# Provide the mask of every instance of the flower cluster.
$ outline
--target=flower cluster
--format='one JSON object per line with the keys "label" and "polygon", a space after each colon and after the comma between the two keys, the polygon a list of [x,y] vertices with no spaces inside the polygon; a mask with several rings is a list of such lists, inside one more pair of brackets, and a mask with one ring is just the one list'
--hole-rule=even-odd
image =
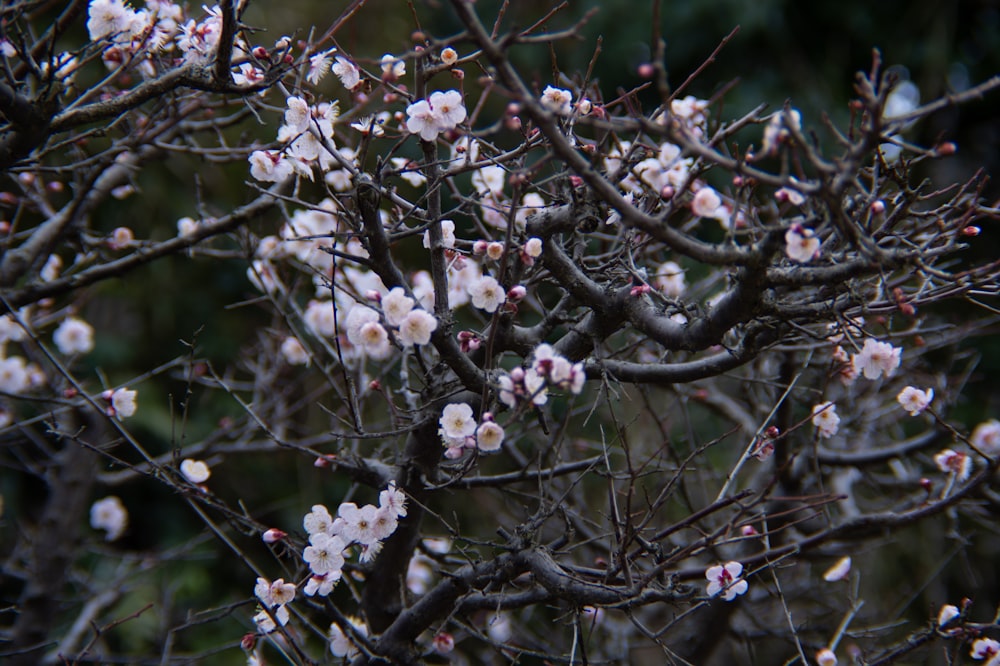
{"label": "flower cluster", "polygon": [[534,351],[532,364],[527,369],[515,368],[509,374],[501,375],[498,379],[498,397],[501,402],[511,408],[515,407],[519,400],[528,400],[537,406],[547,403],[547,387],[566,389],[576,395],[582,391],[586,378],[583,362],[572,363],[560,355],[549,344],[541,344]]}
{"label": "flower cluster", "polygon": [[406,110],[407,118],[406,127],[409,132],[419,135],[422,140],[429,141],[434,141],[440,133],[454,129],[465,120],[467,113],[460,91],[455,90],[433,92],[426,100],[419,100],[408,106]]}
{"label": "flower cluster", "polygon": [[454,403],[445,406],[439,421],[439,434],[446,449],[445,456],[451,459],[459,458],[466,449],[477,449],[484,452],[498,451],[504,440],[505,434],[504,429],[496,423],[491,413],[487,412],[483,414],[481,422],[477,424],[471,406],[466,403]]}
{"label": "flower cluster", "polygon": [[285,583],[284,579],[280,578],[272,582],[262,577],[257,577],[254,593],[263,608],[252,618],[255,624],[262,633],[270,633],[276,629],[275,619],[282,627],[288,623],[290,616],[287,606],[295,597],[296,587],[293,583]]}

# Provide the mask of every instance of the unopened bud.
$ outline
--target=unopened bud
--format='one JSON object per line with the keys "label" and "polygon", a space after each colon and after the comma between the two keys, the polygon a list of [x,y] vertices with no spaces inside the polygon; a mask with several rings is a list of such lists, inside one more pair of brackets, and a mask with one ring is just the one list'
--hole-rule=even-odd
{"label": "unopened bud", "polygon": [[675,194],[675,190],[671,185],[666,185],[661,189],[660,194],[661,199],[665,200],[669,200],[673,198]]}
{"label": "unopened bud", "polygon": [[575,175],[571,175],[569,180],[571,184],[574,188],[580,188],[584,183],[583,179],[579,176]]}
{"label": "unopened bud", "polygon": [[871,203],[870,209],[872,213],[877,215],[884,213],[886,207],[884,201],[880,200],[877,200]]}
{"label": "unopened bud", "polygon": [[949,156],[955,154],[957,151],[957,145],[953,142],[945,142],[936,147],[936,154],[943,156]]}
{"label": "unopened bud", "polygon": [[287,536],[287,533],[277,528],[271,528],[262,533],[262,540],[268,544],[272,544],[282,540]]}
{"label": "unopened bud", "polygon": [[962,229],[962,233],[964,236],[973,237],[978,236],[981,232],[981,228],[977,226],[971,225]]}
{"label": "unopened bud", "polygon": [[523,382],[525,376],[525,372],[523,368],[519,367],[514,367],[510,372],[510,377],[515,383],[519,383]]}
{"label": "unopened bud", "polygon": [[381,303],[381,295],[379,291],[373,290],[367,290],[365,293],[365,298],[370,301],[377,303]]}
{"label": "unopened bud", "polygon": [[779,436],[781,431],[777,426],[772,425],[767,428],[765,432],[765,436],[771,439],[773,439]]}
{"label": "unopened bud", "polygon": [[646,79],[652,78],[655,72],[655,69],[652,64],[648,63],[642,63],[638,68],[637,72],[640,77]]}
{"label": "unopened bud", "polygon": [[510,102],[507,106],[505,111],[507,115],[513,116],[519,114],[521,110],[521,104],[514,102]]}
{"label": "unopened bud", "polygon": [[521,285],[515,285],[508,290],[507,295],[507,300],[514,303],[518,302],[526,296],[526,288]]}
{"label": "unopened bud", "polygon": [[252,51],[254,57],[264,60],[268,59],[269,57],[268,51],[262,46],[256,46]]}
{"label": "unopened bud", "polygon": [[757,530],[750,524],[742,526],[741,531],[742,536],[751,537],[749,536],[754,536],[758,535]]}
{"label": "unopened bud", "polygon": [[517,116],[510,116],[504,119],[504,124],[506,128],[512,131],[518,131],[521,129],[522,125],[521,119]]}
{"label": "unopened bud", "polygon": [[255,647],[256,641],[256,635],[252,632],[244,635],[241,639],[241,646],[243,650],[248,652],[252,651]]}
{"label": "unopened bud", "polygon": [[381,390],[381,384],[378,379],[374,379],[369,382],[369,389],[376,392]]}
{"label": "unopened bud", "polygon": [[473,254],[478,256],[486,253],[489,243],[484,240],[476,240],[473,245]]}
{"label": "unopened bud", "polygon": [[925,477],[920,479],[919,484],[920,486],[925,492],[930,493],[933,487],[933,482],[928,478]]}
{"label": "unopened bud", "polygon": [[498,260],[503,256],[504,248],[505,248],[504,243],[495,241],[487,244],[485,252],[487,257],[493,260]]}

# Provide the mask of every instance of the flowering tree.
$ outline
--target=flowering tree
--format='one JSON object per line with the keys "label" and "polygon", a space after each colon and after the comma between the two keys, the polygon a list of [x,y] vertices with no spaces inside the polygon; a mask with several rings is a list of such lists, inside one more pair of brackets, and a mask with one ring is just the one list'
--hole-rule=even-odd
{"label": "flowering tree", "polygon": [[[462,0],[448,2],[463,31],[442,39],[414,26],[413,47],[404,53],[345,52],[335,38],[362,2],[305,40],[267,38],[242,22],[243,2],[190,10],[166,1],[72,0],[46,25],[34,23],[33,2],[10,3],[3,13],[0,161],[5,170],[0,378],[5,466],[16,471],[20,498],[44,483],[43,501],[7,503],[5,653],[10,663],[103,662],[390,663],[516,661],[631,663],[835,663],[848,655],[866,664],[903,662],[931,645],[948,660],[1000,659],[988,608],[997,598],[958,601],[993,583],[999,547],[986,518],[996,511],[1000,421],[966,422],[951,414],[975,365],[959,343],[988,329],[997,285],[997,262],[973,263],[963,253],[997,211],[981,202],[982,175],[956,184],[919,182],[922,164],[952,155],[955,144],[912,145],[902,133],[925,116],[990,92],[1000,80],[920,106],[912,85],[884,72],[877,52],[870,71],[857,75],[848,126],[809,120],[792,107],[743,109],[733,121],[719,116],[719,99],[700,100],[669,84],[658,38],[644,88],[616,95],[586,74],[530,81],[512,64],[518,49],[573,38],[578,26],[551,32],[557,10],[518,30]],[[119,370],[87,362],[100,338],[85,314],[114,279],[135,280],[172,257],[227,273],[236,262],[260,324],[230,368],[197,348],[140,376],[110,380]],[[204,183],[180,222],[149,211],[149,224],[104,228],[101,206],[134,193],[139,174],[193,155],[203,165],[238,164],[249,198],[211,215]],[[132,486],[167,487],[205,529],[175,547],[142,552],[114,545],[151,512],[122,498]],[[176,590],[151,572],[187,571],[201,552],[225,561],[241,588],[208,579],[212,602],[177,612]],[[895,542],[945,534],[955,542],[949,556],[916,558],[913,571],[887,571]],[[184,430],[195,397],[234,413],[200,436]],[[941,582],[956,553],[974,573]],[[161,393],[163,376],[182,381],[182,400]],[[937,304],[950,299],[973,305],[946,318]],[[296,488],[274,471],[302,462]],[[159,429],[143,412],[178,408]],[[208,285],[194,297],[225,308]],[[914,587],[933,591],[913,613]]]}

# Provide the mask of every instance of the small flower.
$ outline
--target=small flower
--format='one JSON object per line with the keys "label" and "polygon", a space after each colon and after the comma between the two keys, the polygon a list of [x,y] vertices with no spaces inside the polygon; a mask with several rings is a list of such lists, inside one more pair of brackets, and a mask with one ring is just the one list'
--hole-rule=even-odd
{"label": "small flower", "polygon": [[[442,236],[442,246],[446,248],[454,248],[456,243],[455,228],[455,223],[451,220],[447,219],[440,222]],[[422,242],[424,248],[430,249],[430,236],[429,231],[424,231]]]}
{"label": "small flower", "polygon": [[415,345],[429,345],[433,332],[437,329],[438,321],[432,314],[422,309],[416,309],[409,312],[400,323],[397,337],[403,346],[408,347]]}
{"label": "small flower", "polygon": [[127,418],[133,416],[137,409],[136,396],[137,398],[137,391],[128,389],[123,387],[115,390],[112,392],[110,400],[114,415],[120,418]]}
{"label": "small flower", "polygon": [[182,475],[192,484],[201,484],[208,480],[211,474],[210,468],[204,461],[192,459],[186,459],[181,462],[180,469]]}
{"label": "small flower", "polygon": [[684,270],[676,262],[670,261],[666,261],[657,267],[653,281],[656,287],[666,296],[670,298],[678,298],[682,296],[686,290],[685,275]]}
{"label": "small flower", "polygon": [[977,424],[971,436],[971,443],[980,451],[989,456],[994,456],[1000,453],[1000,421],[994,419]]}
{"label": "small flower", "polygon": [[839,560],[829,569],[823,574],[823,579],[828,582],[833,582],[842,580],[846,578],[850,571],[852,562],[850,556],[845,556]]}
{"label": "small flower", "polygon": [[989,638],[980,638],[973,642],[970,653],[973,658],[979,660],[990,658],[989,666],[993,666],[993,657],[1000,655],[1000,642]]}
{"label": "small flower", "polygon": [[831,402],[824,402],[814,406],[812,410],[812,423],[818,430],[821,437],[828,438],[834,436],[838,430],[840,419],[836,412],[836,405]]}
{"label": "small flower", "polygon": [[89,352],[93,349],[94,343],[93,337],[94,333],[93,328],[83,320],[73,317],[69,317],[63,321],[54,333],[53,340],[60,353],[67,356],[75,354],[84,354]]}
{"label": "small flower", "polygon": [[353,503],[347,502],[340,505],[338,515],[344,522],[341,533],[345,540],[367,545],[371,544],[381,539],[381,531],[384,525],[377,516],[379,508],[369,504],[359,508]]}
{"label": "small flower", "polygon": [[953,605],[947,604],[942,606],[938,614],[937,623],[939,627],[944,627],[954,619],[960,615],[959,609]]}
{"label": "small flower", "polygon": [[475,434],[477,448],[487,452],[499,450],[504,439],[504,430],[500,425],[492,421],[485,421],[477,427]]}
{"label": "small flower", "polygon": [[443,64],[449,67],[453,66],[458,61],[458,54],[454,48],[447,47],[441,51],[440,57]]}
{"label": "small flower", "polygon": [[332,527],[334,522],[332,517],[327,508],[323,505],[316,504],[312,506],[311,512],[305,515],[303,519],[303,527],[310,536],[321,533],[325,533],[332,536],[334,533]]}
{"label": "small flower", "polygon": [[554,87],[550,85],[545,88],[540,99],[541,105],[554,113],[561,115],[567,115],[571,113],[572,107],[573,96],[571,91]]}
{"label": "small flower", "polygon": [[719,209],[722,205],[721,199],[716,191],[708,185],[698,190],[693,199],[691,205],[692,212],[699,217],[716,217]]}
{"label": "small flower", "polygon": [[105,539],[110,542],[119,538],[124,532],[127,526],[128,514],[120,499],[116,496],[109,496],[95,502],[90,508],[90,523],[93,528],[107,531]]}
{"label": "small flower", "polygon": [[387,80],[396,80],[406,75],[406,64],[404,60],[398,59],[393,55],[388,53],[383,55],[380,61],[381,69],[383,73],[383,78]]}
{"label": "small flower", "polygon": [[280,348],[280,351],[285,361],[291,365],[310,365],[311,357],[298,338],[293,336],[288,336],[283,341]]}
{"label": "small flower", "polygon": [[323,531],[310,536],[310,545],[303,550],[303,560],[307,563],[314,574],[323,575],[336,571],[340,571],[343,567],[345,562],[343,552],[347,545],[340,536],[331,536]]}
{"label": "small flower", "polygon": [[491,313],[495,312],[506,300],[506,292],[496,279],[490,276],[485,276],[469,285],[467,290],[471,299],[472,305],[477,308],[485,311]]}
{"label": "small flower", "polygon": [[466,403],[458,403],[446,405],[439,420],[441,433],[448,438],[463,438],[474,435],[476,429],[476,422],[473,416],[473,408]]}
{"label": "small flower", "polygon": [[867,338],[861,351],[853,355],[852,361],[855,369],[869,380],[877,379],[884,373],[890,377],[899,366],[901,358],[901,348],[893,347],[890,343],[878,341],[872,338]]}
{"label": "small flower", "polygon": [[747,582],[739,577],[744,569],[740,563],[732,561],[722,565],[711,566],[706,570],[705,575],[708,580],[707,591],[708,596],[713,597],[724,591],[723,598],[727,601],[733,601],[736,596],[744,594],[748,588]]}
{"label": "small flower", "polygon": [[[328,636],[331,653],[336,657],[345,657],[352,659],[359,654],[359,650],[354,643],[352,638],[346,634],[337,623],[332,623],[329,629]],[[347,617],[346,619],[351,625],[354,631],[361,636],[367,637],[368,633],[367,627],[360,619],[353,617]]]}
{"label": "small flower", "polygon": [[312,596],[317,595],[327,597],[333,590],[342,577],[342,573],[339,569],[322,575],[311,575],[305,585],[302,591],[308,596]]}
{"label": "small flower", "polygon": [[436,653],[443,654],[448,654],[454,650],[455,641],[452,635],[448,633],[442,632],[435,635],[433,639],[433,646]]}
{"label": "small flower", "polygon": [[524,249],[525,254],[533,259],[535,259],[541,256],[543,249],[543,243],[542,239],[536,237],[532,237],[525,242]]}
{"label": "small flower", "polygon": [[360,82],[360,72],[358,68],[347,59],[342,56],[336,56],[335,63],[332,67],[331,70],[340,80],[343,85],[349,90],[353,90]]}
{"label": "small flower", "polygon": [[401,287],[395,287],[388,292],[381,300],[382,309],[387,323],[391,326],[399,326],[403,320],[415,306],[415,301],[407,296]]}
{"label": "small flower", "polygon": [[310,66],[306,78],[311,84],[316,85],[330,71],[332,56],[335,49],[330,50],[314,54],[309,59]]}
{"label": "small flower", "polygon": [[897,396],[897,400],[902,407],[912,416],[916,416],[926,409],[933,399],[934,395],[933,389],[929,388],[923,391],[911,386],[906,386]]}
{"label": "small flower", "polygon": [[407,516],[406,501],[406,497],[404,493],[396,488],[395,483],[390,483],[385,490],[381,491],[379,497],[379,508],[391,510],[398,518]]}
{"label": "small flower", "polygon": [[786,246],[785,251],[788,258],[795,262],[804,263],[808,262],[815,258],[819,252],[820,240],[812,230],[805,228],[798,224],[794,224],[788,230],[785,235]]}
{"label": "small flower", "polygon": [[967,454],[949,449],[945,449],[934,456],[934,461],[939,470],[943,472],[955,475],[955,480],[959,482],[963,482],[969,478],[971,472],[972,460]]}

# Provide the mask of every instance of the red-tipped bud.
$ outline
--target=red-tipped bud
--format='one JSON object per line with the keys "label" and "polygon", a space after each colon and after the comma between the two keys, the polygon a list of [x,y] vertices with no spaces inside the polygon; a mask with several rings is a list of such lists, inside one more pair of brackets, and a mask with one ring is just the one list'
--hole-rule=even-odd
{"label": "red-tipped bud", "polygon": [[521,285],[515,285],[508,290],[507,295],[507,300],[510,302],[516,303],[522,300],[526,295],[526,288]]}
{"label": "red-tipped bud", "polygon": [[741,531],[741,536],[749,537],[758,535],[758,531],[750,524],[742,526]]}
{"label": "red-tipped bud", "polygon": [[880,200],[876,200],[871,204],[870,208],[872,213],[878,215],[884,213],[886,207],[884,201]]}
{"label": "red-tipped bud", "polygon": [[962,235],[970,237],[974,237],[980,235],[981,231],[980,227],[972,225],[962,228]]}
{"label": "red-tipped bud", "polygon": [[277,528],[271,528],[262,533],[262,540],[268,544],[272,544],[282,540],[287,536],[287,533]]}
{"label": "red-tipped bud", "polygon": [[252,52],[255,57],[262,60],[266,60],[269,59],[269,54],[267,50],[262,46],[257,46],[253,48]]}
{"label": "red-tipped bud", "polygon": [[241,642],[241,646],[243,650],[248,652],[252,651],[255,647],[256,643],[256,635],[253,633],[247,633],[242,637]]}
{"label": "red-tipped bud", "polygon": [[957,145],[953,142],[945,142],[936,147],[936,153],[941,156],[949,156],[955,154],[957,151]]}

